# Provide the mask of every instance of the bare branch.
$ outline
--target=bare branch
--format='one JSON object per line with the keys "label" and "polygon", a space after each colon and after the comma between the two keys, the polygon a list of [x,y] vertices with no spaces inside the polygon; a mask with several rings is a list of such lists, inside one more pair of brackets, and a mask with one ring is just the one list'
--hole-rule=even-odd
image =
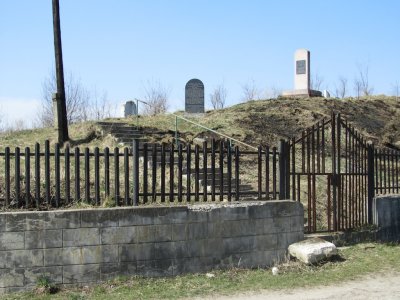
{"label": "bare branch", "polygon": [[242,85],[243,96],[242,100],[245,102],[252,100],[259,100],[260,98],[260,92],[258,88],[256,87],[255,82],[253,79],[251,82],[248,82],[244,85]]}
{"label": "bare branch", "polygon": [[369,96],[371,95],[373,91],[373,87],[370,86],[369,79],[369,64],[365,64],[364,66],[360,64],[357,64],[358,73],[358,77],[357,81],[359,82],[361,92],[363,95],[364,96]]}
{"label": "bare branch", "polygon": [[339,82],[335,89],[335,96],[339,98],[345,98],[347,91],[348,80],[345,78],[341,76],[338,80]]}
{"label": "bare branch", "polygon": [[148,81],[145,87],[145,94],[144,99],[147,104],[144,108],[143,114],[148,115],[155,115],[167,112],[168,106],[168,101],[169,91],[162,85],[160,81]]}
{"label": "bare branch", "polygon": [[214,90],[212,94],[210,94],[210,101],[213,107],[213,109],[220,109],[224,108],[227,95],[227,91],[223,84],[219,84]]}
{"label": "bare branch", "polygon": [[319,91],[324,80],[317,72],[315,72],[313,77],[310,78],[310,87],[312,90],[316,90]]}

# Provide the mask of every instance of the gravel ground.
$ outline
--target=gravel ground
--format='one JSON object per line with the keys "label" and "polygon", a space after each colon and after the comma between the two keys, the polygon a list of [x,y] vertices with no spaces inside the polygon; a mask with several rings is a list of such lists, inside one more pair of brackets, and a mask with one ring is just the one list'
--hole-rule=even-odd
{"label": "gravel ground", "polygon": [[308,288],[303,288],[288,290],[272,291],[264,290],[256,292],[243,293],[229,296],[218,296],[202,297],[202,299],[219,299],[223,300],[227,299],[234,300],[251,300],[270,299],[289,300],[312,299],[344,299],[348,300],[353,299],[400,299],[400,273],[379,273],[377,274],[373,274],[354,280],[330,286],[324,286]]}

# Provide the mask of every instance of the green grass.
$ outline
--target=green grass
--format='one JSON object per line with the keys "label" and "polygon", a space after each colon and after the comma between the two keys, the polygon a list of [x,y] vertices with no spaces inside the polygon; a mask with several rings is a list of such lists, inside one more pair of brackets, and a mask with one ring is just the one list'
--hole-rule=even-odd
{"label": "green grass", "polygon": [[123,277],[101,284],[90,287],[63,289],[55,294],[42,294],[38,295],[32,292],[7,296],[5,299],[140,299],[173,299],[197,296],[222,294],[229,295],[240,292],[268,289],[273,290],[336,284],[347,280],[351,280],[373,272],[400,272],[400,245],[365,243],[341,249],[339,257],[335,260],[317,265],[308,266],[292,261],[279,265],[280,272],[278,276],[273,276],[270,269],[264,269],[248,270],[236,269],[225,271],[214,271],[215,277],[209,278],[203,274],[194,274],[169,278],[157,278]]}
{"label": "green grass", "polygon": [[[263,145],[276,146],[280,138],[300,137],[302,131],[313,125],[324,117],[329,118],[332,111],[339,112],[367,138],[381,145],[385,143],[400,146],[400,103],[395,97],[379,96],[357,99],[328,99],[322,98],[300,99],[278,99],[251,101],[219,110],[208,111],[202,116],[191,116],[179,111],[175,113],[202,125],[254,146]],[[46,139],[51,140],[52,148],[57,139],[57,132],[52,128],[45,128],[0,134],[0,152],[5,146],[34,147],[35,141],[43,144]],[[91,139],[85,139],[92,133],[99,133],[100,127],[96,125],[94,121],[71,125],[69,128],[72,145],[76,145],[93,148],[97,146],[101,148],[118,146],[113,139],[94,134]],[[138,125],[147,132],[163,132],[163,134],[156,136],[149,134],[150,141],[173,140],[175,127],[175,117],[171,114],[165,114],[154,116],[140,116]],[[177,127],[184,140],[191,141],[195,136],[206,137],[218,137],[203,129],[180,119]],[[133,126],[137,125],[136,118],[107,119],[107,121],[125,122]]]}

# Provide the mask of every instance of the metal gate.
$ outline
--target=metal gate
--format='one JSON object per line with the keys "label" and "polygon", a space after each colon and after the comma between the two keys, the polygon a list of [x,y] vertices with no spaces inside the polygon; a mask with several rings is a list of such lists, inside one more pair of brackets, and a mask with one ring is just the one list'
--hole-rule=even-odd
{"label": "metal gate", "polygon": [[305,210],[305,229],[309,232],[332,231],[349,229],[361,226],[370,222],[370,215],[372,199],[374,191],[373,182],[374,168],[373,159],[373,145],[368,145],[365,138],[337,114],[333,114],[330,120],[324,119],[302,133],[301,137],[284,144],[281,148],[287,159],[282,163],[281,170],[287,169],[286,175],[280,177],[283,182],[281,188],[287,191],[285,197],[294,199],[303,203]]}

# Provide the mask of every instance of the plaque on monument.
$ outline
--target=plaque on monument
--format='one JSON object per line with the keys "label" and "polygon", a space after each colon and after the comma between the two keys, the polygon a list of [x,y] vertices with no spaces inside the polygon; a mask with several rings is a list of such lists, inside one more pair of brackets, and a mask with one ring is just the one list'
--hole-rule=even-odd
{"label": "plaque on monument", "polygon": [[191,79],[186,83],[185,90],[185,112],[190,113],[204,113],[204,85],[202,81],[198,79]]}
{"label": "plaque on monument", "polygon": [[299,60],[297,61],[296,62],[296,74],[306,74],[306,60]]}

